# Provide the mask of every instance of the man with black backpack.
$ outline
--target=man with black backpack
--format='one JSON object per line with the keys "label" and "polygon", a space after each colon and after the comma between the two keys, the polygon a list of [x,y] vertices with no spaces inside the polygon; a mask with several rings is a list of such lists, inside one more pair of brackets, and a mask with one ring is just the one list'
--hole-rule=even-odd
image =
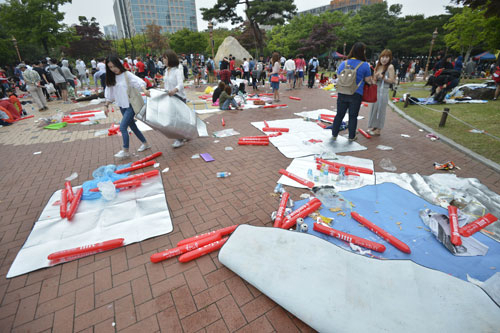
{"label": "man with black backpack", "polygon": [[206,64],[208,79],[208,83],[210,83],[214,82],[214,62],[211,56],[210,55],[206,63]]}
{"label": "man with black backpack", "polygon": [[310,60],[308,64],[308,68],[307,69],[309,73],[308,80],[308,88],[313,88],[315,80],[316,74],[318,72],[319,66],[319,62],[315,55]]}
{"label": "man with black backpack", "polygon": [[364,86],[365,82],[372,84],[372,76],[369,64],[366,61],[366,54],[365,56],[366,47],[364,43],[356,42],[353,46],[346,60],[340,64],[337,73],[338,73],[337,90],[338,94],[337,105],[337,113],[333,123],[332,132],[333,140],[336,141],[344,116],[348,110],[349,116],[348,128],[349,134],[348,138],[350,142],[357,139],[356,133],[357,127],[357,119],[362,100]]}

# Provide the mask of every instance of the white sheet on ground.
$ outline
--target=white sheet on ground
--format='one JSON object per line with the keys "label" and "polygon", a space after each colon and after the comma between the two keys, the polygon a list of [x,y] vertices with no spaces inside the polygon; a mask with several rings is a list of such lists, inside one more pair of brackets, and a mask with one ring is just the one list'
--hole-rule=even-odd
{"label": "white sheet on ground", "polygon": [[171,232],[173,228],[162,182],[161,177],[157,176],[143,181],[142,185],[136,188],[119,192],[114,200],[108,201],[102,199],[82,201],[72,221],[60,218],[60,206],[53,203],[60,200],[61,190],[56,191],[50,198],[39,219],[35,224],[27,240],[17,255],[8,272],[7,279],[42,268],[50,266],[47,256],[54,252],[123,237],[126,245]]}
{"label": "white sheet on ground", "polygon": [[500,326],[500,309],[483,290],[472,284],[435,270],[426,268],[408,260],[378,260],[349,252],[312,235],[275,228],[266,228],[240,225],[219,252],[219,261],[277,303],[319,332],[473,332],[496,332]]}
{"label": "white sheet on ground", "polygon": [[[196,110],[194,111],[198,114],[206,114],[219,112],[226,111],[219,108],[211,108],[213,109]],[[244,110],[247,109],[256,109],[262,107],[261,105],[255,105],[251,102],[253,101],[247,101],[247,103],[242,106]]]}
{"label": "white sheet on ground", "polygon": [[[333,185],[337,191],[343,191],[358,188],[365,185],[375,185],[375,178],[374,174],[370,175],[361,173],[358,173],[361,177],[353,176],[348,177],[347,181],[337,181],[337,175],[335,175],[335,179],[332,180],[331,174],[325,181],[319,182],[315,182],[315,186]],[[309,169],[313,169],[313,175],[316,170],[315,156],[307,156],[309,157],[295,158],[286,169],[288,171],[305,179],[308,179],[307,174]],[[348,156],[337,155],[337,159],[331,161],[334,162],[356,166],[366,168],[373,170],[373,162],[372,160]],[[285,176],[281,176],[277,183],[300,188],[305,188],[307,187]]]}
{"label": "white sheet on ground", "polygon": [[[315,122],[305,121],[301,118],[295,118],[291,119],[287,119],[268,121],[269,127],[289,128],[289,132],[285,132],[279,136],[270,138],[270,142],[280,150],[280,152],[288,158],[294,158],[318,154],[325,152],[332,152],[336,153],[366,150],[367,148],[356,142],[350,142],[344,137],[339,135],[336,141],[331,141],[331,130],[325,130],[318,126]],[[252,125],[262,131],[264,124],[263,122],[251,122]],[[322,142],[316,143],[307,142],[311,139],[318,140],[322,140]],[[268,131],[263,133],[269,134]]]}
{"label": "white sheet on ground", "polygon": [[[318,119],[319,115],[322,114],[332,115],[336,115],[337,112],[326,109],[320,109],[316,110],[310,111],[305,111],[293,114],[296,115],[300,117],[314,119]],[[344,117],[343,121],[347,122],[348,120],[348,112]],[[360,119],[364,119],[364,116],[360,116],[358,115],[357,119],[360,120]]]}

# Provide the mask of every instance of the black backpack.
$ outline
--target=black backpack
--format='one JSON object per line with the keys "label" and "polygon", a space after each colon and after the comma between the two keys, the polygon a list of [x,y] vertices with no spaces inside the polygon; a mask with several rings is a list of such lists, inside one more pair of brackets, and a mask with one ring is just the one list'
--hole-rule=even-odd
{"label": "black backpack", "polygon": [[207,64],[207,70],[211,71],[212,69],[213,71],[213,66],[211,61],[208,61]]}

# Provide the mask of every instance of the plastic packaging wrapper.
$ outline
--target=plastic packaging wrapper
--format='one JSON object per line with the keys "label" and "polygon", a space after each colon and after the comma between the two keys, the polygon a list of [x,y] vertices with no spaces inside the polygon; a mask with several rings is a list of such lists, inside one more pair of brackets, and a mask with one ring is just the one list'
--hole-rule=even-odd
{"label": "plastic packaging wrapper", "polygon": [[379,164],[382,169],[393,172],[397,170],[396,166],[392,163],[390,159],[386,158],[383,158],[380,162],[380,164]]}
{"label": "plastic packaging wrapper", "polygon": [[241,134],[240,133],[231,128],[229,129],[227,129],[219,131],[213,132],[213,136],[218,138],[222,138],[237,135]]}
{"label": "plastic packaging wrapper", "polygon": [[206,124],[196,116],[195,112],[177,97],[170,97],[167,93],[157,90],[150,90],[151,96],[139,114],[136,117],[154,129],[159,131],[167,137],[174,139],[194,139],[200,136],[208,136]]}
{"label": "plastic packaging wrapper", "polygon": [[379,145],[375,148],[383,151],[386,151],[393,150],[393,148],[389,146],[381,145]]}
{"label": "plastic packaging wrapper", "polygon": [[65,180],[70,181],[71,181],[77,178],[78,177],[78,173],[77,172],[73,172],[71,175],[66,178],[65,179]]}
{"label": "plastic packaging wrapper", "polygon": [[116,196],[116,190],[115,186],[112,181],[108,180],[109,181],[99,182],[97,184],[98,188],[101,193],[103,198],[106,200],[113,200]]}

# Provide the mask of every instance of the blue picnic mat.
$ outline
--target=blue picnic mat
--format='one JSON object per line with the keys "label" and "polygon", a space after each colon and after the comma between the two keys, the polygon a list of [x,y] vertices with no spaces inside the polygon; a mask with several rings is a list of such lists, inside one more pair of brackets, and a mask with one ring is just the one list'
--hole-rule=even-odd
{"label": "blue picnic mat", "polygon": [[[358,189],[340,192],[343,197],[354,205],[352,209],[405,243],[410,247],[412,253],[408,254],[401,252],[350,217],[350,211],[344,207],[343,211],[347,216],[338,215],[339,212],[333,212],[328,209],[336,207],[322,207],[321,214],[326,217],[333,217],[332,228],[380,243],[386,246],[386,251],[382,253],[372,251],[373,257],[383,259],[409,259],[420,265],[446,273],[467,281],[467,274],[481,281],[485,281],[500,269],[500,243],[480,233],[475,233],[473,237],[490,248],[485,256],[462,257],[451,254],[434,236],[420,218],[419,211],[428,208],[437,213],[448,214],[446,209],[432,204],[393,183],[383,183],[378,185],[368,185]],[[345,242],[313,230],[313,218],[307,217],[304,222],[308,224],[308,233],[350,250],[349,244]],[[294,210],[307,202],[307,199],[295,202]]]}

